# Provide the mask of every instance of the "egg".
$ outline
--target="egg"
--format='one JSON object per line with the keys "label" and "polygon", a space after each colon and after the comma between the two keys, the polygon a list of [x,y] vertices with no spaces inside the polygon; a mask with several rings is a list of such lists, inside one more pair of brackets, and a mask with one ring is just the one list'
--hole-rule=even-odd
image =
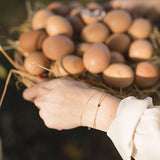
{"label": "egg", "polygon": [[52,12],[46,9],[41,9],[36,12],[35,13],[32,19],[32,27],[34,30],[41,29],[45,28],[46,26],[46,22],[48,18],[49,17],[53,15]]}
{"label": "egg", "polygon": [[76,33],[80,32],[85,25],[81,19],[79,18],[81,17],[75,16],[70,16],[68,17],[67,18],[67,19],[70,23],[71,24],[74,31]]}
{"label": "egg", "polygon": [[32,30],[34,31],[25,32],[20,35],[19,40],[19,45],[22,50],[22,51],[26,52],[30,52],[29,53],[34,51],[39,50],[42,48],[42,44],[43,42],[48,36],[44,30]]}
{"label": "egg", "polygon": [[132,18],[130,14],[128,14],[130,13],[124,10],[112,10],[108,12],[104,18],[104,23],[108,25],[112,32],[117,33],[122,33],[126,31],[127,31],[127,30],[131,24],[132,22]]}
{"label": "egg", "polygon": [[130,27],[129,26],[128,33],[133,37],[131,38],[138,39],[144,39],[148,38],[151,32],[152,28],[152,26],[149,20],[142,18],[138,18],[136,19],[135,19]]}
{"label": "egg", "polygon": [[72,16],[79,16],[81,12],[83,9],[82,7],[78,7],[71,9],[69,15]]}
{"label": "egg", "polygon": [[93,44],[88,48],[84,54],[83,59],[83,60],[85,67],[89,72],[94,73],[99,73],[101,72],[109,65],[111,57],[110,52],[107,46],[102,43],[95,43]]}
{"label": "egg", "polygon": [[147,40],[136,40],[132,42],[129,49],[129,57],[133,60],[148,60],[152,57],[154,50],[152,44]]}
{"label": "egg", "polygon": [[98,22],[102,21],[105,15],[105,14],[104,10],[103,12],[99,10],[93,11],[85,9],[86,10],[82,10],[81,13],[81,17],[83,21],[85,24],[89,24]]}
{"label": "egg", "polygon": [[78,44],[77,43],[76,50],[76,55],[81,56],[83,56],[86,51],[91,45],[92,44],[88,43],[83,42]]}
{"label": "egg", "polygon": [[58,59],[66,55],[71,54],[73,53],[74,49],[74,44],[72,40],[67,37],[60,35],[56,35],[58,36],[52,36],[47,38],[44,42],[42,47],[43,49],[44,54],[49,58],[49,59],[54,60]]}
{"label": "egg", "polygon": [[31,74],[34,75],[38,75],[44,72],[45,70],[42,68],[36,65],[37,64],[47,68],[49,67],[50,63],[49,59],[47,58],[46,57],[42,52],[32,52],[30,55],[25,58],[24,63],[24,67],[26,70],[27,71]]}
{"label": "egg", "polygon": [[86,41],[84,42],[95,43],[100,42],[104,42],[107,37],[109,34],[109,29],[104,24],[100,23],[94,23],[90,24],[84,27],[81,33],[81,36],[82,40]]}
{"label": "egg", "polygon": [[103,79],[104,79],[106,83],[115,88],[126,88],[128,87],[133,83],[134,79],[134,73],[132,69],[128,65],[120,63],[116,63],[109,65],[103,72]]}
{"label": "egg", "polygon": [[51,11],[56,14],[58,14],[64,16],[68,14],[69,10],[68,6],[60,2],[54,2],[50,3],[47,7],[47,9]]}
{"label": "egg", "polygon": [[122,53],[123,53],[127,52],[128,49],[131,41],[130,37],[126,34],[122,33],[123,34],[113,34],[106,39],[105,42],[108,46],[110,50],[115,51]]}
{"label": "egg", "polygon": [[159,71],[156,65],[148,61],[143,61],[145,62],[141,62],[137,64],[135,72],[136,77],[135,82],[137,85],[138,86],[141,88],[146,88],[151,87],[156,84],[159,79]]}
{"label": "egg", "polygon": [[54,16],[50,16],[47,20],[46,25],[46,29],[47,33],[51,36],[58,35],[62,34],[60,35],[65,35],[69,37],[72,37],[73,31],[73,29],[71,25],[67,19],[61,16],[56,15],[52,15]]}
{"label": "egg", "polygon": [[109,52],[111,53],[111,63],[110,61],[111,65],[113,63],[126,63],[126,61],[124,57],[121,53],[114,51]]}
{"label": "egg", "polygon": [[72,75],[78,75],[84,72],[85,69],[82,58],[79,57],[74,55],[67,55],[65,56],[60,59],[56,60],[55,64],[54,65],[54,69],[55,75],[59,77],[63,76]]}
{"label": "egg", "polygon": [[82,8],[82,4],[80,2],[76,1],[73,1],[68,4],[70,10],[75,9],[73,8],[78,8],[78,7]]}
{"label": "egg", "polygon": [[95,2],[89,2],[86,4],[86,8],[90,10],[98,10],[96,9],[101,10],[103,9],[101,5]]}

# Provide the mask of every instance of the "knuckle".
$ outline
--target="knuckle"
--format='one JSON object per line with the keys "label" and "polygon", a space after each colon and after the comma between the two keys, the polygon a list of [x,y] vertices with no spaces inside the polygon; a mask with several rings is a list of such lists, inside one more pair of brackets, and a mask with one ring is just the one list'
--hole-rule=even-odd
{"label": "knuckle", "polygon": [[25,100],[29,100],[28,95],[28,89],[25,89],[22,94],[22,95]]}
{"label": "knuckle", "polygon": [[41,106],[41,102],[40,98],[36,98],[34,101],[34,104],[38,107],[40,107]]}
{"label": "knuckle", "polygon": [[39,116],[43,119],[44,119],[44,115],[42,110],[39,110]]}
{"label": "knuckle", "polygon": [[56,128],[54,126],[54,122],[47,118],[47,119],[44,120],[45,125],[49,128],[53,128],[51,129]]}

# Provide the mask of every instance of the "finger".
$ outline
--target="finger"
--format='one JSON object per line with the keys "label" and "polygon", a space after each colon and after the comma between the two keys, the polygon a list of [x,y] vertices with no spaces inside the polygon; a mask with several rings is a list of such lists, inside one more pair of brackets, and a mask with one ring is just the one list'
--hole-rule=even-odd
{"label": "finger", "polygon": [[38,83],[50,80],[49,78],[46,78],[39,76],[38,75],[37,80]]}
{"label": "finger", "polygon": [[48,80],[41,82],[34,86],[30,88],[27,88],[23,93],[24,100],[25,99],[29,101],[32,101],[33,102],[35,98],[42,95],[43,94],[47,93],[48,91],[53,89],[56,85],[58,80],[56,79],[54,80]]}
{"label": "finger", "polygon": [[44,106],[44,104],[43,97],[37,97],[39,98],[35,98],[34,101],[35,106],[39,109],[46,108],[42,106]]}
{"label": "finger", "polygon": [[35,98],[43,95],[48,93],[49,91],[49,89],[44,87],[40,85],[36,85],[30,88],[25,89],[23,93],[23,98],[29,101],[32,101],[33,102]]}

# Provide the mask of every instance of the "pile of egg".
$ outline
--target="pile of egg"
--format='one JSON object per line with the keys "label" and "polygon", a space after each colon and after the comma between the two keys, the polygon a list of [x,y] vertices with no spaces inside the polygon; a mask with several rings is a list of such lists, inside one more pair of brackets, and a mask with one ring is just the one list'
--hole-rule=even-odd
{"label": "pile of egg", "polygon": [[[154,49],[151,42],[148,40],[152,29],[152,25],[150,21],[141,17],[135,18],[127,11],[120,9],[110,9],[97,3],[90,2],[84,8],[79,2],[72,2],[68,5],[58,2],[53,2],[46,7],[35,12],[32,21],[32,30],[21,34],[19,38],[19,46],[23,52],[28,53],[24,61],[24,66],[27,72],[34,75],[42,74],[45,70],[37,65],[32,64],[38,64],[49,69],[51,62],[54,62],[53,70],[56,76],[59,77],[66,76],[70,74],[74,75],[79,75],[85,72],[89,72],[95,74],[101,74],[106,84],[107,84],[115,88],[124,88],[128,87],[133,83],[142,88],[150,87],[157,83],[159,76],[159,71],[156,65],[153,64],[150,60],[154,54]],[[129,66],[130,62],[135,62],[136,66],[134,70]]]}

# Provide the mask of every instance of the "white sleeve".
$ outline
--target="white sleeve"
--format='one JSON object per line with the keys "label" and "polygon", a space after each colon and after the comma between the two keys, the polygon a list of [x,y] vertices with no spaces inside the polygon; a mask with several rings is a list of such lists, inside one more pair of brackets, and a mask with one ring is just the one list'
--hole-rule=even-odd
{"label": "white sleeve", "polygon": [[130,97],[123,99],[120,103],[116,116],[116,117],[109,128],[107,134],[111,139],[117,149],[124,160],[130,160],[132,155],[136,160],[159,160],[160,158],[160,106],[153,106],[152,101],[153,100],[149,97],[143,100],[136,99],[135,97]]}

